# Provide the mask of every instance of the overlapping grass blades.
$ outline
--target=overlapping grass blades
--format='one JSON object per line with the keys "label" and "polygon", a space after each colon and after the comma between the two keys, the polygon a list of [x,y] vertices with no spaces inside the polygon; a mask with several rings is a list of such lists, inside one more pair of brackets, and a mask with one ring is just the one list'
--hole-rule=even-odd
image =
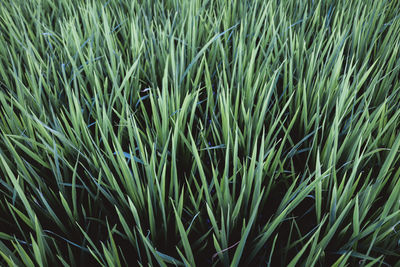
{"label": "overlapping grass blades", "polygon": [[400,110],[400,2],[391,0],[315,1],[276,0],[262,1],[183,0],[143,1],[16,0],[0,2],[0,266],[81,266],[85,264],[107,266],[398,266],[400,232]]}

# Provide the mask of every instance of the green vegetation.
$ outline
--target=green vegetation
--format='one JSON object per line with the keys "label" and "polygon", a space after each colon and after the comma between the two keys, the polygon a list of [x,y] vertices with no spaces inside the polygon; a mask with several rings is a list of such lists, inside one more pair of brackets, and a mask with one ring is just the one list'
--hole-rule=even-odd
{"label": "green vegetation", "polygon": [[251,1],[225,0],[84,1],[80,0],[2,0],[0,7],[0,266],[360,266],[399,266],[400,248],[400,1],[392,0],[255,0]]}

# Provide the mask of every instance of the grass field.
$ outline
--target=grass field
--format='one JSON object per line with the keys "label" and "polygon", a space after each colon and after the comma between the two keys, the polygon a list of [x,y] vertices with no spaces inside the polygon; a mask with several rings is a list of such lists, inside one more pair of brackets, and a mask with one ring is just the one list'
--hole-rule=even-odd
{"label": "grass field", "polygon": [[61,0],[1,0],[0,5],[0,266],[306,266],[400,266],[400,1],[394,0],[202,0],[105,1]]}

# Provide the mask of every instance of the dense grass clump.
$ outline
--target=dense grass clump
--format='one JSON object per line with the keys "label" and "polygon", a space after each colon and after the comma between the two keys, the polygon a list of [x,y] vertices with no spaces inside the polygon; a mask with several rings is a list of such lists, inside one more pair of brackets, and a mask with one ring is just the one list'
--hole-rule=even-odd
{"label": "dense grass clump", "polygon": [[152,1],[6,0],[0,3],[0,266],[356,266],[400,266],[400,1],[392,0],[242,0],[156,0]]}

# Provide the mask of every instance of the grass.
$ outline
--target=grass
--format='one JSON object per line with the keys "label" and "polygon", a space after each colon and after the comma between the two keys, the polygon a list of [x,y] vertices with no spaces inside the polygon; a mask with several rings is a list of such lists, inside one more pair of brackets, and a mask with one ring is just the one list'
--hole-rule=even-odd
{"label": "grass", "polygon": [[400,266],[400,14],[400,1],[386,0],[311,0],[226,1],[220,0],[90,1],[4,0],[0,4],[0,266],[334,266]]}

